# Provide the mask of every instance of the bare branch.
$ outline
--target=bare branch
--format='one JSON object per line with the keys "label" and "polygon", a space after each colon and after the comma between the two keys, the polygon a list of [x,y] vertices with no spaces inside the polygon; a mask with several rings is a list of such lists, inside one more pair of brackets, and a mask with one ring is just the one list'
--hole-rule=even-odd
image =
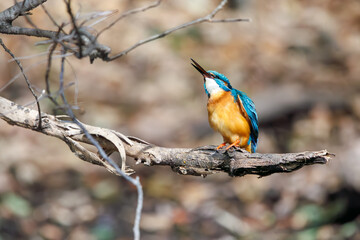
{"label": "bare branch", "polygon": [[38,97],[35,93],[25,73],[21,63],[14,55],[6,46],[3,42],[1,38],[0,39],[0,44],[9,55],[14,59],[21,71],[21,72],[23,75],[29,89],[34,97],[35,98],[38,110],[39,123],[38,124],[38,129],[41,129],[41,122],[42,124],[41,117],[41,113],[40,104],[38,98]]}
{"label": "bare branch", "polygon": [[[243,176],[249,174],[255,174],[261,176],[265,176],[279,172],[291,172],[307,165],[327,163],[333,155],[325,150],[310,152],[278,154],[268,154],[254,153],[252,154],[238,150],[223,152],[217,152],[214,146],[207,146],[193,149],[181,148],[165,148],[152,145],[133,137],[127,137],[131,140],[132,145],[123,140],[123,144],[127,156],[133,157],[139,163],[143,163],[146,165],[157,165],[170,166],[172,170],[181,174],[201,176],[221,172],[227,173],[231,176]],[[96,128],[98,133],[108,134],[116,131],[108,129],[100,128],[83,124],[83,128],[80,128],[77,124],[64,121],[57,117],[43,113],[42,116],[44,124],[41,133],[62,139],[69,138],[77,142],[93,144],[89,137],[95,138],[101,147],[109,152],[118,151],[113,142],[97,134],[85,134],[84,129]],[[10,124],[39,131],[36,127],[37,123],[37,111],[22,107],[10,101],[0,97],[0,118],[6,121]],[[99,159],[90,154],[84,155],[83,160],[93,163],[95,162],[99,163]],[[103,164],[110,172],[114,170]]]}
{"label": "bare branch", "polygon": [[[140,238],[140,231],[139,226],[140,224],[141,212],[143,204],[143,194],[142,187],[139,178],[140,177],[132,178],[125,173],[125,162],[126,158],[124,146],[122,142],[117,138],[115,134],[105,135],[100,131],[96,131],[91,134],[87,129],[81,122],[77,120],[69,104],[68,103],[64,93],[64,69],[65,57],[62,57],[61,61],[60,80],[60,87],[59,91],[63,102],[65,105],[65,110],[72,120],[73,123],[77,126],[81,133],[85,135],[89,142],[96,147],[101,157],[105,159],[104,166],[110,167],[115,170],[116,174],[121,176],[137,188],[138,196],[138,202],[137,204],[133,230],[134,234],[134,239],[139,240]],[[101,136],[115,144],[116,147],[119,152],[122,159],[122,169],[107,155],[103,148],[99,143],[93,136]],[[85,149],[78,146],[77,150],[82,150],[83,153],[89,153],[88,157],[93,156],[93,154],[89,151],[84,151]],[[74,147],[77,144],[72,141],[69,141]],[[67,54],[64,48],[62,51],[63,55]],[[127,144],[131,144],[131,140],[127,140]],[[86,154],[81,156],[86,160]],[[68,136],[66,139],[69,140]]]}
{"label": "bare branch", "polygon": [[166,36],[178,30],[197,24],[205,22],[232,22],[249,21],[249,19],[245,19],[237,18],[227,19],[213,20],[213,19],[218,12],[222,9],[227,2],[227,0],[222,0],[218,6],[209,14],[206,16],[177,26],[167,30],[159,34],[154,35],[148,38],[141,40],[135,44],[119,53],[104,60],[109,61],[115,60],[116,59],[125,55],[136,48],[147,43]]}
{"label": "bare branch", "polygon": [[96,39],[105,31],[112,27],[113,26],[119,21],[124,18],[130,15],[135,14],[141,12],[143,12],[155,7],[159,6],[162,0],[159,0],[147,6],[134,9],[127,11],[122,14],[115,20],[106,27],[99,32],[96,37]]}
{"label": "bare branch", "polygon": [[59,29],[61,29],[61,31],[65,34],[66,34],[65,32],[55,20],[52,16],[48,11],[44,5],[45,4],[41,4],[41,6],[43,10],[49,18],[54,25]]}
{"label": "bare branch", "polygon": [[[57,31],[39,29],[28,16],[32,10],[43,4],[47,0],[26,0],[19,2],[15,0],[15,4],[0,13],[0,33],[16,35],[23,35],[47,38],[43,43],[52,44],[48,51],[47,68],[45,75],[46,89],[47,96],[59,107],[63,108],[72,122],[64,121],[59,117],[42,113],[40,107],[39,100],[26,76],[20,62],[11,52],[0,39],[0,43],[7,52],[11,55],[18,65],[36,101],[38,107],[37,111],[16,104],[0,97],[0,117],[11,124],[34,130],[60,139],[66,143],[76,156],[85,161],[103,166],[112,173],[123,177],[137,188],[138,198],[133,230],[135,239],[140,239],[140,232],[139,228],[143,198],[143,193],[139,178],[133,178],[128,175],[133,172],[126,165],[126,155],[134,158],[139,163],[144,163],[150,165],[166,165],[171,166],[173,170],[182,174],[205,175],[222,171],[236,176],[236,168],[231,168],[232,159],[229,152],[223,153],[217,153],[210,147],[195,149],[168,149],[155,146],[134,137],[127,137],[113,130],[86,125],[77,120],[64,94],[64,69],[67,52],[73,54],[78,58],[89,57],[91,62],[96,58],[100,58],[106,61],[110,61],[122,56],[134,49],[153,40],[169,35],[173,32],[198,23],[207,22],[231,22],[244,21],[244,19],[226,19],[214,20],[215,15],[220,11],[228,0],[222,0],[218,6],[207,16],[178,26],[143,40],[109,59],[110,48],[97,42],[97,38],[105,31],[127,16],[148,10],[159,5],[161,0],[144,7],[131,10],[124,13],[97,34],[93,34],[92,26],[107,18],[111,12],[104,12],[92,14],[81,22],[81,18],[74,15],[71,6],[71,0],[63,0],[67,8],[67,12],[70,17],[70,22],[59,25],[43,5],[43,9],[53,24],[57,27]],[[60,86],[54,98],[50,90],[49,76],[54,52],[59,45],[63,53],[54,57],[61,57],[60,80]],[[13,21],[23,15],[31,28],[13,26]],[[119,152],[122,161],[120,170],[119,164],[110,159],[106,153]],[[92,152],[79,143],[87,143],[96,147],[98,153]],[[72,24],[72,29],[68,33],[62,28],[67,24]],[[64,105],[59,105],[55,99],[60,95]],[[230,160],[223,161],[224,156],[229,156]],[[220,154],[221,158],[217,158],[215,154]],[[233,155],[238,158],[236,150]],[[199,161],[203,155],[204,162]],[[45,95],[44,89],[40,97]],[[89,24],[93,19],[97,20]],[[221,166],[214,164],[219,162]]]}
{"label": "bare branch", "polygon": [[[56,48],[58,43],[56,42],[54,42],[51,47],[49,53],[48,57],[47,66],[45,74],[46,94],[47,93],[48,98],[57,106],[58,106],[58,104],[55,98],[54,99],[52,95],[51,97],[50,84],[49,79],[51,67],[52,61],[52,56]],[[60,26],[58,31],[58,35],[59,34],[61,30],[62,32],[63,26]],[[62,58],[64,58],[63,56]]]}
{"label": "bare branch", "polygon": [[18,16],[29,14],[28,12],[34,9],[40,5],[41,4],[47,1],[48,0],[26,0],[28,1],[18,2],[17,2],[12,6],[5,10],[1,12],[0,13],[0,21],[8,22],[10,23],[15,20]]}
{"label": "bare branch", "polygon": [[82,47],[83,45],[80,32],[76,23],[76,20],[72,12],[71,5],[71,0],[64,0],[65,3],[67,8],[67,11],[70,17],[72,25],[73,25],[73,29],[75,30],[78,41],[76,42],[79,48],[79,58],[82,58]]}
{"label": "bare branch", "polygon": [[52,31],[35,28],[26,28],[15,26],[11,26],[13,21],[20,16],[29,15],[29,11],[33,10],[41,4],[48,0],[28,0],[21,2],[17,2],[12,6],[5,10],[0,13],[0,32],[5,34],[22,35],[40,37],[51,38],[55,37],[56,32]]}
{"label": "bare branch", "polygon": [[224,23],[237,22],[242,21],[246,22],[250,22],[250,19],[244,19],[232,18],[229,18],[225,19],[210,19],[209,22],[212,23]]}
{"label": "bare branch", "polygon": [[228,1],[226,0],[222,0],[218,6],[207,16],[206,17],[210,19],[212,19],[225,5]]}
{"label": "bare branch", "polygon": [[249,21],[249,19],[234,18],[224,19],[213,19],[220,10],[222,10],[228,0],[222,0],[212,12],[206,16],[177,26],[160,33],[139,41],[121,52],[110,57],[108,56],[111,50],[110,48],[97,42],[97,38],[106,30],[110,28],[123,18],[133,14],[145,11],[158,6],[161,2],[161,0],[159,0],[147,6],[130,10],[122,14],[115,20],[102,30],[95,36],[89,32],[90,28],[85,26],[86,20],[82,23],[78,25],[77,20],[71,10],[70,0],[64,0],[67,7],[67,11],[70,17],[73,30],[67,35],[51,16],[47,10],[43,7],[44,11],[48,15],[55,26],[58,26],[59,31],[44,30],[37,28],[26,28],[12,25],[12,21],[18,17],[23,15],[27,15],[29,11],[35,8],[47,0],[31,0],[17,3],[13,6],[0,13],[0,33],[16,35],[23,35],[48,38],[49,40],[43,43],[58,43],[68,51],[74,53],[76,57],[81,58],[89,56],[91,64],[96,58],[100,58],[105,61],[111,61],[123,56],[140,46],[160,38],[162,38],[178,30],[197,24],[205,22],[214,23],[223,23],[232,22]]}
{"label": "bare branch", "polygon": [[[15,57],[15,59],[12,59],[8,60],[8,62],[12,62],[15,61],[16,58],[17,60],[23,60],[34,59],[34,58],[43,56],[48,54],[50,52],[48,51],[43,51],[45,52],[41,52],[36,54],[21,56],[19,56]],[[55,53],[59,53],[59,51],[55,51]]]}
{"label": "bare branch", "polygon": [[51,39],[55,37],[56,36],[56,32],[54,31],[38,29],[26,28],[15,26],[13,26],[9,24],[4,22],[0,22],[0,32],[5,34],[18,35],[22,35],[38,37],[42,37]]}
{"label": "bare branch", "polygon": [[[85,19],[78,25],[81,26],[85,26],[86,23],[88,28],[90,28],[100,23],[106,19],[114,15],[119,11],[117,10],[113,10],[111,11],[99,11],[91,12],[84,15],[86,16],[80,16],[79,15],[78,20],[82,19],[80,20]],[[95,19],[97,19],[96,21],[92,22],[91,21]]]}
{"label": "bare branch", "polygon": [[[1,12],[0,13],[0,33],[15,35],[22,35],[47,38],[50,39],[47,43],[52,43],[56,42],[69,51],[73,52],[79,58],[90,56],[91,63],[96,58],[108,58],[108,53],[110,52],[110,48],[96,42],[95,36],[88,32],[85,27],[78,27],[74,16],[71,10],[70,1],[65,0],[68,12],[70,16],[73,27],[73,31],[68,34],[65,33],[60,26],[58,31],[45,30],[37,28],[28,28],[16,26],[13,26],[12,23],[17,17],[30,14],[27,12],[47,1],[45,0],[32,0],[16,3],[11,7]],[[54,19],[51,18],[53,23],[58,26]],[[77,50],[71,46],[78,46]],[[49,15],[48,12],[44,10]]]}

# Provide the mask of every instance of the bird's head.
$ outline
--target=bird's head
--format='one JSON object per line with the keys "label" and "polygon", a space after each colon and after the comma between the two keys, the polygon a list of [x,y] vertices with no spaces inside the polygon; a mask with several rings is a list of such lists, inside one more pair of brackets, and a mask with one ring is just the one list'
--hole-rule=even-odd
{"label": "bird's head", "polygon": [[207,71],[202,68],[195,60],[191,59],[193,63],[192,64],[194,68],[195,68],[203,75],[204,79],[204,87],[207,94],[210,98],[210,95],[217,93],[221,91],[229,91],[233,88],[232,87],[227,77],[226,77],[222,74],[215,71]]}

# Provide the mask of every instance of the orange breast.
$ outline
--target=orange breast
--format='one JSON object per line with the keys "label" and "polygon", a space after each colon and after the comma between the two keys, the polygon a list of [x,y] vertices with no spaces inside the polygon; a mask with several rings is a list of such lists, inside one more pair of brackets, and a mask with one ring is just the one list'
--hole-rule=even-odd
{"label": "orange breast", "polygon": [[235,102],[233,97],[230,92],[222,91],[216,94],[212,94],[208,101],[207,107],[208,113],[208,117],[210,125],[214,130],[220,132],[224,139],[224,141],[230,144],[236,141],[236,140],[240,140],[240,147],[245,148],[249,148],[248,142],[250,134],[250,127],[245,117],[242,115],[238,101]]}

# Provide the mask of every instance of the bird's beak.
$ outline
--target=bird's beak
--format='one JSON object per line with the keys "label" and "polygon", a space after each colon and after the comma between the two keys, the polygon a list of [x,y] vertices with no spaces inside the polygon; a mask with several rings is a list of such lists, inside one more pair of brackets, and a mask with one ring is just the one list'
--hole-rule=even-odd
{"label": "bird's beak", "polygon": [[191,58],[191,61],[194,63],[191,63],[193,67],[197,69],[204,77],[205,79],[205,77],[208,78],[213,78],[210,74],[199,65],[196,61]]}

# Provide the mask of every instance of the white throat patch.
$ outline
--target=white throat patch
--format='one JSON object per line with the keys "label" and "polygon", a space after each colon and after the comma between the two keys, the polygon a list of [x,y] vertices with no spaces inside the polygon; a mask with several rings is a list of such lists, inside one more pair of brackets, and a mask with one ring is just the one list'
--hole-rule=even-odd
{"label": "white throat patch", "polygon": [[210,95],[215,94],[223,90],[218,86],[218,85],[214,79],[210,78],[205,78],[205,85],[207,90]]}

